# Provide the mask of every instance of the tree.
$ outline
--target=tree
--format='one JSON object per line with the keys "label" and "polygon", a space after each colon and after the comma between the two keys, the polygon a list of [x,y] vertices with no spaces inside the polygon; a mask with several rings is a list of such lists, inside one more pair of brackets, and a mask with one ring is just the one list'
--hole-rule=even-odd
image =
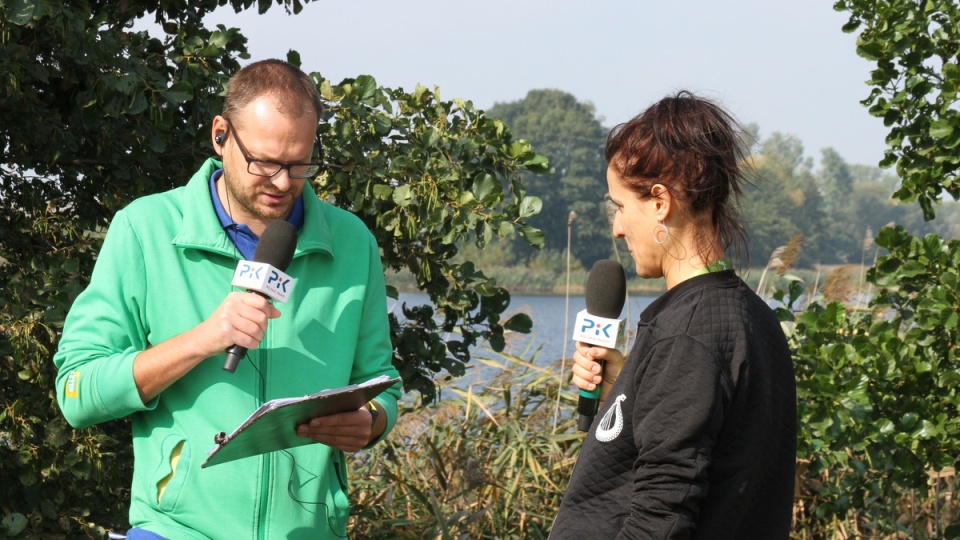
{"label": "tree", "polygon": [[851,16],[843,30],[849,32],[861,30],[857,43],[857,54],[877,63],[868,83],[873,87],[869,96],[861,102],[868,107],[872,115],[882,118],[891,129],[886,140],[889,146],[880,165],[886,167],[895,166],[903,183],[893,196],[905,202],[916,201],[923,210],[926,219],[932,219],[941,195],[947,193],[956,200],[960,195],[958,172],[960,168],[960,114],[955,106],[960,78],[960,63],[957,58],[960,47],[956,2],[933,0],[921,3],[871,2],[856,0],[840,0],[835,5],[835,9],[849,11]]}
{"label": "tree", "polygon": [[[67,309],[87,281],[102,235],[115,211],[134,198],[183,184],[202,160],[211,155],[207,123],[220,109],[223,84],[247,56],[244,37],[235,29],[203,27],[202,17],[215,8],[251,9],[254,0],[81,1],[62,3],[34,0],[0,1],[0,118],[0,194],[0,434],[0,531],[37,537],[103,536],[103,526],[123,527],[130,462],[127,423],[120,421],[78,431],[67,427],[55,404],[53,355]],[[542,234],[525,222],[540,210],[540,200],[526,194],[519,172],[547,170],[547,161],[523,141],[515,140],[507,126],[462,101],[442,102],[425,87],[409,92],[378,87],[373,77],[361,76],[336,84],[312,73],[331,111],[322,129],[324,150],[332,167],[314,185],[321,196],[358,214],[377,235],[386,268],[408,268],[431,298],[431,306],[404,306],[405,320],[390,318],[396,361],[407,391],[417,390],[425,403],[434,398],[433,375],[445,371],[457,376],[470,359],[470,347],[480,341],[502,350],[504,330],[528,331],[531,323],[526,314],[500,320],[510,295],[471,264],[451,261],[466,240],[482,246],[493,238],[517,234],[533,244],[542,245]],[[150,14],[166,34],[161,38],[131,30],[132,21]],[[276,4],[297,14],[308,0],[277,0]],[[255,3],[261,13],[272,7],[270,0]],[[298,54],[291,52],[287,60],[299,63]]]}
{"label": "tree", "polygon": [[758,180],[746,190],[748,202],[744,210],[751,242],[751,254],[762,258],[756,262],[766,263],[766,258],[778,247],[784,245],[798,232],[802,237],[804,249],[801,253],[800,264],[807,266],[820,260],[825,215],[822,196],[811,172],[811,161],[804,157],[802,143],[794,137],[775,132],[763,140],[753,162]]}
{"label": "tree", "polygon": [[832,148],[826,148],[821,151],[821,169],[819,173],[819,182],[827,203],[827,207],[831,210],[843,210],[844,202],[850,195],[853,189],[854,178],[850,167],[837,151]]}
{"label": "tree", "polygon": [[[859,297],[849,301],[816,302],[800,313],[778,312],[790,328],[796,355],[800,423],[799,456],[809,467],[803,474],[812,481],[802,488],[815,495],[804,499],[807,512],[826,522],[840,517],[884,531],[901,528],[889,511],[909,488],[925,493],[929,474],[957,465],[960,452],[960,395],[957,391],[960,360],[956,346],[960,337],[960,242],[931,235],[913,237],[900,225],[880,229],[875,242],[884,251],[866,274],[873,293],[865,310]],[[930,0],[923,2],[877,2],[870,0],[839,0],[834,8],[851,14],[844,31],[859,31],[857,53],[877,63],[869,83],[873,88],[863,103],[890,127],[889,148],[880,164],[895,167],[902,181],[894,196],[903,201],[916,201],[930,220],[942,193],[957,197],[957,171],[960,160],[960,123],[957,113],[957,91],[960,81],[957,53],[960,45],[960,9],[954,0]],[[777,296],[790,305],[800,297],[803,288],[798,283]],[[960,532],[955,525],[944,531],[944,537],[954,538]],[[926,529],[906,532],[929,534]],[[920,518],[912,516],[919,529]]]}
{"label": "tree", "polygon": [[2,161],[0,168],[0,223],[0,300],[0,498],[3,502],[3,528],[8,534],[26,530],[32,536],[96,534],[98,525],[123,523],[130,462],[127,425],[119,422],[96,429],[74,431],[61,418],[54,399],[52,357],[66,310],[87,281],[102,230],[115,210],[132,197],[170,187],[207,153],[197,142],[200,125],[213,109],[225,75],[239,67],[234,56],[245,54],[244,41],[235,31],[201,29],[197,19],[213,2],[189,10],[181,3],[151,6],[167,32],[167,43],[123,28],[147,12],[148,4],[79,2],[67,7],[58,3],[21,1],[0,4],[0,70],[4,73],[0,103]]}
{"label": "tree", "polygon": [[[390,314],[396,363],[403,376],[406,390],[418,390],[426,403],[434,400],[433,374],[445,371],[456,377],[463,374],[473,346],[485,341],[496,351],[504,350],[504,330],[528,332],[533,322],[523,313],[501,323],[500,316],[509,305],[509,293],[469,261],[454,262],[463,242],[472,240],[479,249],[495,239],[518,235],[532,246],[543,246],[543,233],[524,221],[540,212],[541,200],[526,194],[519,171],[546,171],[548,161],[523,140],[513,140],[510,130],[500,120],[493,120],[466,101],[438,102],[433,92],[419,86],[412,92],[379,88],[372,77],[362,76],[333,85],[326,81],[321,82],[321,95],[332,105],[321,130],[330,171],[316,180],[317,195],[359,215],[375,234],[386,266],[394,270],[407,269],[415,276],[419,289],[430,294],[431,305],[403,307],[404,322]],[[396,289],[388,292],[396,299]]]}
{"label": "tree", "polygon": [[604,208],[606,164],[603,152],[607,132],[595,117],[595,111],[591,104],[578,102],[573,95],[557,90],[530,90],[524,99],[515,102],[496,104],[488,112],[489,116],[498,118],[510,125],[516,135],[529,141],[548,158],[553,167],[548,175],[524,175],[524,184],[529,192],[542,200],[544,210],[529,222],[544,231],[546,249],[561,252],[566,249],[567,225],[570,210],[576,212],[577,217],[573,226],[572,254],[588,269],[594,261],[611,256],[610,226]]}
{"label": "tree", "polygon": [[900,183],[896,174],[874,166],[848,164],[837,152],[830,148],[824,150],[820,169],[814,173],[809,159],[803,156],[802,144],[795,137],[774,133],[761,142],[752,160],[758,177],[746,190],[748,203],[744,206],[750,238],[751,253],[755,256],[754,265],[765,262],[765,258],[796,234],[801,234],[804,247],[797,262],[799,266],[852,264],[862,262],[864,234],[890,224],[901,225],[913,234],[950,234],[955,219],[948,214],[936,222],[926,222],[919,206],[899,203],[890,197]]}

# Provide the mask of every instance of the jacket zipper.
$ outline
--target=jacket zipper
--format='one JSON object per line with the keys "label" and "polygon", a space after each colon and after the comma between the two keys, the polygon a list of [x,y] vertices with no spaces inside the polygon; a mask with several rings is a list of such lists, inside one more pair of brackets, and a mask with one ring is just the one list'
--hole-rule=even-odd
{"label": "jacket zipper", "polygon": [[[257,539],[266,539],[266,531],[268,515],[268,503],[271,496],[270,487],[271,483],[270,478],[270,473],[272,462],[270,452],[262,454],[260,480],[261,478],[261,494],[259,504],[259,513]],[[268,326],[265,336],[257,350],[258,365],[260,372],[263,376],[259,377],[259,401],[258,406],[266,402],[266,389],[267,363],[266,360],[267,342],[270,330]]]}

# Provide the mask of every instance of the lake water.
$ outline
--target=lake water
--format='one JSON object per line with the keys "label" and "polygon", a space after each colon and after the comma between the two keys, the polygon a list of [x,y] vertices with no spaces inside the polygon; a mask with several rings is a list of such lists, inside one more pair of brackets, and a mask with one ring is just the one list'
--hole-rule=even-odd
{"label": "lake water", "polygon": [[[572,340],[573,324],[579,311],[585,308],[585,298],[581,295],[568,297],[548,295],[512,295],[510,304],[501,319],[505,320],[514,314],[521,312],[528,314],[534,323],[530,334],[511,334],[507,336],[506,352],[542,366],[550,365],[558,359],[572,357],[574,349]],[[621,316],[626,322],[626,328],[629,333],[634,330],[639,314],[657,297],[643,296],[629,296]],[[422,293],[401,293],[398,301],[388,299],[388,308],[400,314],[400,302],[406,302],[408,306],[429,304],[429,296]],[[494,353],[474,349],[473,356],[484,355],[488,356]],[[538,347],[540,352],[534,354]]]}

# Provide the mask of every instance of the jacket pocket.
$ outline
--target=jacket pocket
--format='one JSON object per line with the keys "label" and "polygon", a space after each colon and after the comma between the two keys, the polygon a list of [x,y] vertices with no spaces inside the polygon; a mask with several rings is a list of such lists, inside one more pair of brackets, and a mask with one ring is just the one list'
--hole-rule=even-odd
{"label": "jacket pocket", "polygon": [[160,451],[160,459],[154,473],[151,492],[154,496],[152,501],[161,511],[168,512],[175,509],[182,493],[185,480],[188,476],[190,471],[191,456],[190,447],[182,436],[176,435],[170,435],[162,441]]}

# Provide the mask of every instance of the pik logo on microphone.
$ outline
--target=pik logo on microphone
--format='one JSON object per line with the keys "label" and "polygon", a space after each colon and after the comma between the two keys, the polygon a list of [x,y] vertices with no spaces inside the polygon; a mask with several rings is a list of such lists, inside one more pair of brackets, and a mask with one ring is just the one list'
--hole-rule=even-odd
{"label": "pik logo on microphone", "polygon": [[583,324],[580,330],[581,334],[585,334],[592,330],[596,337],[600,337],[602,332],[603,337],[607,339],[611,338],[610,329],[614,327],[613,323],[602,324],[601,322],[593,320],[589,318],[584,318]]}
{"label": "pik logo on microphone", "polygon": [[585,309],[578,313],[574,326],[573,340],[594,345],[610,348],[622,348],[625,341],[624,329],[625,325],[624,320],[604,318],[589,314]]}
{"label": "pik logo on microphone", "polygon": [[295,282],[293,278],[270,264],[252,261],[239,261],[231,285],[257,292],[282,303],[286,303],[293,289]]}

